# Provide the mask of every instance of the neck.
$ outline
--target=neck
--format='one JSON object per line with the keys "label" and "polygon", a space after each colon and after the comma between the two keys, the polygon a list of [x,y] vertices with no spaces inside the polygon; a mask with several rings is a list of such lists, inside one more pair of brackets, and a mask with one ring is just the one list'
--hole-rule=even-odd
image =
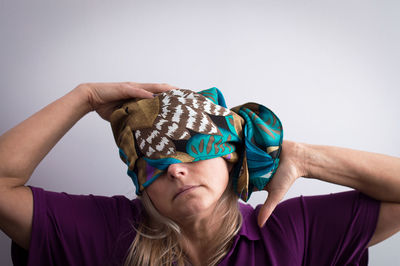
{"label": "neck", "polygon": [[179,225],[181,226],[182,230],[182,237],[181,244],[184,251],[186,255],[192,263],[194,265],[201,265],[201,263],[205,263],[210,256],[213,249],[214,238],[218,233],[223,223],[223,218],[219,215],[215,215],[213,210],[206,213],[198,214],[194,216],[189,217],[179,221]]}

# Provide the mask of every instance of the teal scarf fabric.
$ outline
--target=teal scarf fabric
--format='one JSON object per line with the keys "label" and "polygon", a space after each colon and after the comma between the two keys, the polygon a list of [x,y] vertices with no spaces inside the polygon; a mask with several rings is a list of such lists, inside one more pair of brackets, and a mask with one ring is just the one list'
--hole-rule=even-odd
{"label": "teal scarf fabric", "polygon": [[136,187],[137,196],[164,172],[170,164],[185,162],[192,162],[220,157],[235,164],[231,174],[235,191],[242,200],[247,201],[255,188],[262,190],[271,179],[278,168],[283,136],[282,124],[279,119],[271,110],[264,106],[256,103],[247,103],[228,110],[222,92],[215,87],[198,92],[181,89],[173,90],[159,94],[153,99],[134,99],[125,103],[113,113],[110,120],[115,140],[119,150],[120,157],[128,166],[128,173]]}

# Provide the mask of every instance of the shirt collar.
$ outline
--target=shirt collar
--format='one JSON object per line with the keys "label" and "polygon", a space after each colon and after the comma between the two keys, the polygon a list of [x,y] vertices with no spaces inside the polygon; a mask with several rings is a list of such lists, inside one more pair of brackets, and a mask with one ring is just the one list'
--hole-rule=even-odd
{"label": "shirt collar", "polygon": [[239,202],[239,209],[241,213],[243,218],[242,225],[238,233],[239,236],[243,236],[252,241],[259,240],[261,239],[260,234],[260,230],[257,223],[257,217],[256,213],[254,209],[251,205],[242,203]]}

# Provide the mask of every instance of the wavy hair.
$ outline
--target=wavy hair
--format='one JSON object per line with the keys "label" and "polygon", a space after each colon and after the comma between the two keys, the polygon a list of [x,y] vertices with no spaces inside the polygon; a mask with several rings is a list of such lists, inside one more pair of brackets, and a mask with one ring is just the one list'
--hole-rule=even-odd
{"label": "wavy hair", "polygon": [[[145,190],[142,195],[137,197],[140,199],[145,211],[137,228],[132,222],[131,224],[136,233],[136,235],[127,252],[124,266],[143,265],[185,265],[188,261],[184,254],[183,249],[179,243],[182,237],[182,230],[176,222],[160,214],[154,206]],[[215,250],[215,252],[207,261],[207,265],[215,265],[223,259],[230,250],[234,236],[238,233],[242,224],[242,216],[239,210],[239,206],[238,197],[233,189],[231,178],[230,182],[217,204],[213,214],[222,215],[222,223],[223,225],[210,243],[212,246],[210,250]]]}

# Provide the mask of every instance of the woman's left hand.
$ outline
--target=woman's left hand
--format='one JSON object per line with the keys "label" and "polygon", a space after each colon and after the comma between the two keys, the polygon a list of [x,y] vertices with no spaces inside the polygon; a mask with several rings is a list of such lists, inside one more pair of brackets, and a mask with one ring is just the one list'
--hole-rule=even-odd
{"label": "woman's left hand", "polygon": [[298,146],[296,142],[284,140],[282,144],[282,150],[280,156],[280,160],[278,168],[271,180],[264,189],[268,192],[268,196],[264,204],[260,209],[258,217],[258,224],[261,228],[265,223],[275,208],[283,198],[296,179],[304,175],[303,167],[302,166],[301,161],[298,160],[299,157],[297,155],[299,151]]}

